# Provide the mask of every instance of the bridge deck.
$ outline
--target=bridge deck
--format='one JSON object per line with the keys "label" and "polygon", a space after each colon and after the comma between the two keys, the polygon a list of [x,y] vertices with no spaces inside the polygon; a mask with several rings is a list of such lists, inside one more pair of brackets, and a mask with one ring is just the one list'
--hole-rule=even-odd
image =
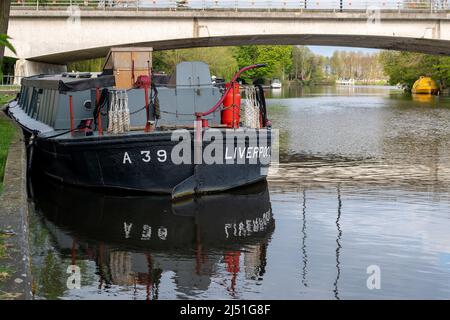
{"label": "bridge deck", "polygon": [[429,1],[417,0],[400,1],[396,0],[371,1],[361,0],[317,0],[313,1],[303,0],[261,0],[257,1],[251,0],[142,0],[87,0],[82,3],[75,3],[71,0],[56,0],[52,1],[34,0],[19,0],[11,4],[13,8],[24,7],[28,7],[37,10],[47,10],[60,7],[66,8],[73,5],[82,10],[90,9],[105,10],[128,9],[136,11],[143,10],[156,10],[160,9],[181,10],[229,10],[239,11],[244,10],[264,10],[268,11],[281,10],[309,11],[313,10],[342,11],[365,10],[421,11],[432,12],[445,11],[449,9],[449,3],[445,0],[433,0]]}

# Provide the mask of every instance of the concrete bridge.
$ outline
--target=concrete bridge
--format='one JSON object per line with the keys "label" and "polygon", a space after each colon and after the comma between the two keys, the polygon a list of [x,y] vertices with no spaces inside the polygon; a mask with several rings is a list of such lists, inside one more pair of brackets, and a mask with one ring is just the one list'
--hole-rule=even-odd
{"label": "concrete bridge", "polygon": [[[409,10],[397,8],[379,9],[373,6],[359,9],[346,9],[338,6],[333,9],[278,8],[264,9],[259,8],[255,9],[222,8],[218,9],[192,8],[149,8],[122,6],[107,7],[89,6],[93,1],[85,1],[85,6],[72,6],[68,7],[54,6],[38,7],[12,6],[8,32],[17,51],[16,75],[29,75],[39,73],[64,71],[66,62],[105,56],[110,47],[127,45],[150,46],[157,50],[198,47],[262,44],[318,45],[359,47],[413,51],[433,54],[450,55],[450,16],[447,5],[437,8],[432,6]],[[14,56],[8,49],[6,56]],[[151,1],[154,5],[158,1]]]}

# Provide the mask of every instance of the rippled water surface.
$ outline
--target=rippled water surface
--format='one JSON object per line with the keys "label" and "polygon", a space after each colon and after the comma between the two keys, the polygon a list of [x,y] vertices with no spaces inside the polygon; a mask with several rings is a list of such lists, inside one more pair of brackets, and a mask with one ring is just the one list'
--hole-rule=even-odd
{"label": "rippled water surface", "polygon": [[[281,163],[277,172],[271,175],[268,182],[232,192],[174,204],[164,197],[135,195],[106,194],[54,184],[50,181],[37,181],[34,201],[30,201],[34,284],[36,298],[100,299],[299,299],[450,298],[450,99],[446,97],[405,96],[394,87],[343,87],[288,88],[269,92],[269,115],[280,132]],[[81,289],[67,289],[68,265],[80,267]]]}

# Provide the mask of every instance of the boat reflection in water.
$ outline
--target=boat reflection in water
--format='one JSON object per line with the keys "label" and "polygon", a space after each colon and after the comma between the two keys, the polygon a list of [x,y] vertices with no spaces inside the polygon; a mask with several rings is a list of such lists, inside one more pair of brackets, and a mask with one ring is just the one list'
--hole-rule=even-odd
{"label": "boat reflection in water", "polygon": [[[228,291],[228,296],[233,297],[237,290],[237,278],[241,272],[246,279],[261,281],[265,272],[267,245],[274,228],[274,223],[267,184],[263,183],[247,188],[223,194],[211,195],[175,203],[167,196],[132,195],[128,196],[108,194],[63,185],[41,178],[33,183],[34,210],[49,231],[60,254],[65,257],[66,265],[62,269],[81,260],[95,262],[95,280],[88,284],[97,293],[119,286],[121,293],[128,288],[146,288],[146,299],[157,299],[163,274],[168,271],[175,286],[176,296],[193,297],[209,289],[213,274],[223,273],[223,289]],[[67,289],[62,296],[71,296]]]}

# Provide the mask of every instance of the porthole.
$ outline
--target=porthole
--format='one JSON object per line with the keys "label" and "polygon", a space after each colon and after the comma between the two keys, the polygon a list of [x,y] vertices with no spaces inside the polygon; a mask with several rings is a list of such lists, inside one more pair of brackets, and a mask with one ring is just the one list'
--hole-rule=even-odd
{"label": "porthole", "polygon": [[92,105],[91,100],[85,100],[83,104],[84,108],[88,109],[86,110],[90,110],[92,109]]}

